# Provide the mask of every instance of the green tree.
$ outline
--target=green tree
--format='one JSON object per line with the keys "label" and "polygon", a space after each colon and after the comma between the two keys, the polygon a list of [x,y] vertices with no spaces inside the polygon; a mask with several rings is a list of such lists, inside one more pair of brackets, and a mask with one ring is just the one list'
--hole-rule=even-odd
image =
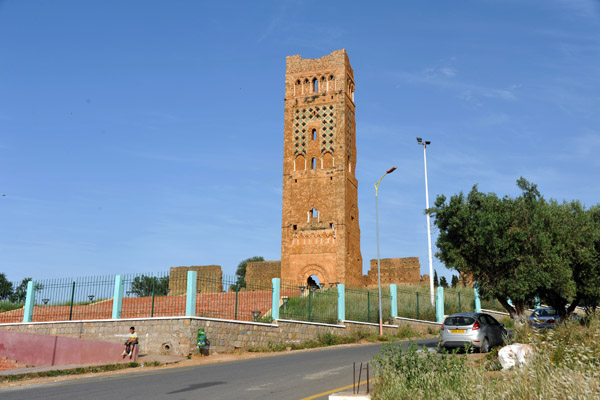
{"label": "green tree", "polygon": [[154,296],[164,296],[168,294],[169,280],[169,276],[160,277],[154,277],[142,275],[135,277],[131,284],[131,290],[136,296],[141,297],[148,297],[152,296],[154,289]]}
{"label": "green tree", "polygon": [[452,288],[456,288],[457,287],[459,282],[459,278],[458,276],[453,274],[451,280],[451,286]]}
{"label": "green tree", "polygon": [[245,281],[247,262],[260,262],[265,260],[262,256],[255,256],[246,259],[240,262],[237,267],[236,272],[236,277],[237,277],[235,285],[231,285],[231,288],[235,290],[239,290],[242,288],[246,287],[246,281]]}
{"label": "green tree", "polygon": [[5,273],[0,273],[0,300],[9,300],[11,295],[13,294],[13,286],[12,282],[8,281],[6,277]]}
{"label": "green tree", "polygon": [[575,288],[574,294],[561,288],[557,291],[553,286],[540,287],[539,296],[542,301],[556,308],[563,317],[562,312],[566,308],[565,315],[573,312],[577,306],[581,305],[592,311],[599,305],[600,295],[600,210],[597,206],[587,210],[577,201],[559,203],[551,202],[553,209],[553,222],[551,226],[552,233],[555,240],[555,251],[561,258],[561,262],[570,267]]}
{"label": "green tree", "polygon": [[449,286],[447,280],[445,276],[442,276],[440,279],[440,280],[439,284],[444,288],[448,288]]}
{"label": "green tree", "polygon": [[434,274],[433,283],[435,287],[439,286],[439,282],[437,272],[438,271],[434,270]]}
{"label": "green tree", "polygon": [[[449,267],[473,277],[483,298],[495,297],[514,318],[524,318],[525,307],[530,306],[542,287],[567,299],[572,299],[575,292],[570,266],[566,264],[564,246],[559,245],[561,238],[552,227],[557,217],[557,209],[544,200],[534,184],[521,178],[516,182],[523,194],[513,200],[507,196],[501,199],[492,193],[479,193],[476,184],[466,198],[461,192],[447,200],[445,196],[438,196],[434,208],[427,210],[435,217],[435,223],[439,230],[437,257]],[[509,297],[513,305],[508,304]]]}
{"label": "green tree", "polygon": [[[10,301],[14,303],[20,303],[25,301],[27,293],[27,283],[33,279],[29,277],[28,278],[24,278],[19,285],[14,290],[10,297]],[[40,285],[36,285],[36,289]]]}

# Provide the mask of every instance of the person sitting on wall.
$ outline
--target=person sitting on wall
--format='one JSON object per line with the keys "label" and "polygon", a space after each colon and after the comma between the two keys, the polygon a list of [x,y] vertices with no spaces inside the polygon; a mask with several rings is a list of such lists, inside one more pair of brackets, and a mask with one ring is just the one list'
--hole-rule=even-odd
{"label": "person sitting on wall", "polygon": [[122,354],[123,356],[127,356],[127,355],[131,356],[134,348],[134,346],[138,344],[138,335],[135,331],[135,329],[133,326],[129,328],[130,332],[129,336],[127,340],[124,344],[124,350]]}

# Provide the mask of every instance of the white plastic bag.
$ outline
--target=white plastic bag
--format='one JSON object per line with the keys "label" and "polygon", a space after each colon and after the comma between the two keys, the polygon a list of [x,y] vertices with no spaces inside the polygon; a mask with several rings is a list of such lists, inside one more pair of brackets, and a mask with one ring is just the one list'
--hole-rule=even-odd
{"label": "white plastic bag", "polygon": [[533,354],[533,349],[531,345],[518,343],[516,344],[508,345],[499,350],[498,354],[498,358],[501,365],[503,369],[508,369],[517,366],[526,365],[529,355]]}

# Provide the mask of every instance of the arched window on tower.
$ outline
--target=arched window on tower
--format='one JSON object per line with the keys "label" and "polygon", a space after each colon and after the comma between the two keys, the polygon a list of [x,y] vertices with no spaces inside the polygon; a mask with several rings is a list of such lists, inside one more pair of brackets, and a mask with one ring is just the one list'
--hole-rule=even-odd
{"label": "arched window on tower", "polygon": [[312,140],[316,140],[317,135],[317,131],[318,130],[314,129],[312,131]]}
{"label": "arched window on tower", "polygon": [[316,159],[314,156],[311,161],[311,169],[316,169]]}
{"label": "arched window on tower", "polygon": [[311,220],[315,220],[316,218],[317,222],[320,222],[320,218],[319,211],[313,207],[308,213],[308,220],[309,224]]}
{"label": "arched window on tower", "polygon": [[318,80],[319,79],[315,78],[313,80],[313,90],[314,92],[318,92]]}

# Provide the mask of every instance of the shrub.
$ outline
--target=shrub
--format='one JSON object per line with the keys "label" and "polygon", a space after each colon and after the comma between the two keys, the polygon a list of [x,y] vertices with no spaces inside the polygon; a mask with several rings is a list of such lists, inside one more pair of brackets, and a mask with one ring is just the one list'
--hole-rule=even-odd
{"label": "shrub", "polygon": [[525,366],[490,376],[484,372],[498,370],[497,350],[490,353],[481,365],[472,365],[465,362],[467,355],[447,354],[438,355],[425,351],[419,351],[413,343],[404,353],[398,344],[385,345],[381,355],[375,357],[374,365],[379,376],[374,388],[374,399],[401,399],[460,398],[471,397],[495,399],[583,399],[600,398],[600,318],[592,317],[584,327],[576,321],[564,323],[553,330],[536,331],[523,324],[517,325],[512,341],[532,345],[534,353]]}

